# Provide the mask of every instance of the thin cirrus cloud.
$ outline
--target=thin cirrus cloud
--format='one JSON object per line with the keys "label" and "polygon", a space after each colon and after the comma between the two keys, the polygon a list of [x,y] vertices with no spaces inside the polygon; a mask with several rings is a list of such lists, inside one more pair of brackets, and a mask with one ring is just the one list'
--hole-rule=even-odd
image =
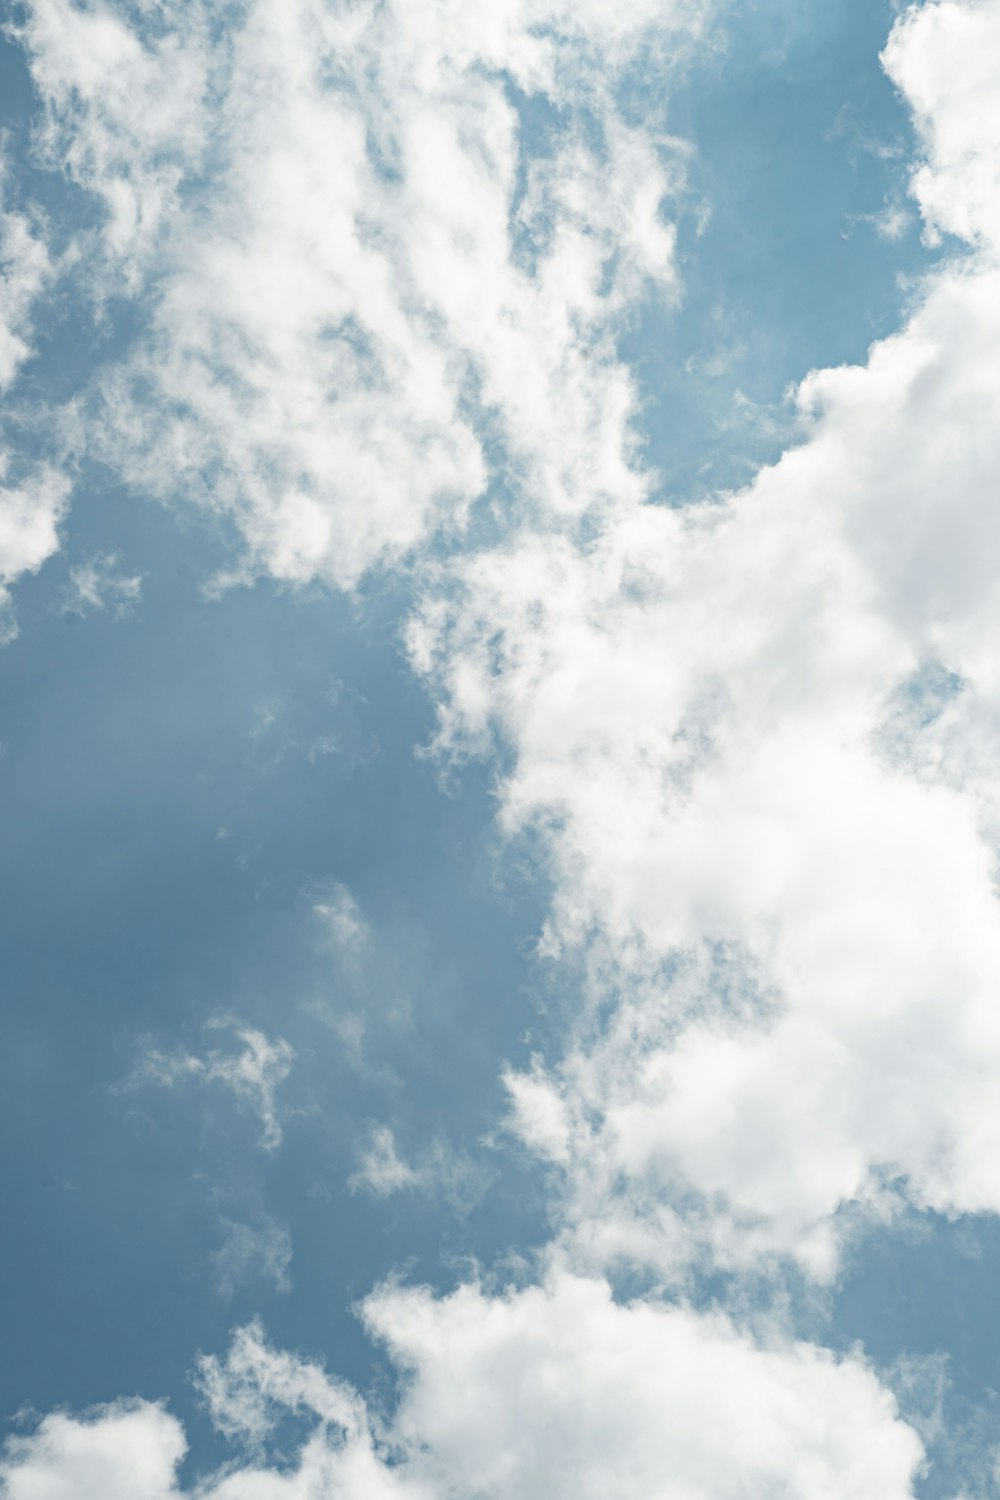
{"label": "thin cirrus cloud", "polygon": [[468,1210],[481,1199],[489,1185],[490,1175],[488,1171],[445,1141],[438,1139],[409,1157],[400,1154],[393,1128],[384,1124],[372,1124],[348,1182],[350,1191],[366,1193],[380,1200],[402,1193],[442,1199],[459,1211]]}
{"label": "thin cirrus cloud", "polygon": [[[923,148],[912,186],[928,235],[962,238],[915,294],[908,321],[860,366],[811,373],[797,392],[806,438],[739,493],[683,511],[657,506],[635,451],[636,388],[614,333],[646,293],[675,294],[674,239],[659,207],[677,189],[684,151],[623,119],[606,79],[654,41],[684,50],[670,8],[533,5],[381,9],[249,5],[225,45],[195,4],[171,30],[131,25],[124,9],[35,0],[20,33],[48,111],[41,146],[107,207],[93,292],[116,264],[147,310],[137,345],[92,395],[95,452],[137,486],[216,509],[236,521],[246,551],[232,573],[353,586],[370,567],[408,557],[440,526],[455,534],[497,467],[513,496],[496,541],[431,568],[408,632],[411,660],[439,702],[441,755],[501,751],[500,826],[538,835],[555,893],[539,953],[580,983],[562,1052],[507,1074],[511,1128],[552,1173],[555,1230],[532,1283],[504,1289],[467,1277],[450,1296],[387,1284],[366,1298],[361,1315],[399,1373],[400,1403],[388,1419],[321,1369],[270,1347],[255,1324],[238,1331],[227,1359],[202,1359],[200,1385],[214,1421],[247,1455],[196,1492],[213,1500],[307,1492],[427,1500],[472,1493],[499,1500],[563,1493],[612,1500],[736,1500],[736,1496],[907,1500],[922,1462],[922,1443],[860,1352],[837,1358],[766,1314],[739,1319],[684,1303],[692,1267],[765,1275],[789,1260],[819,1284],[835,1276],[846,1226],[913,1208],[997,1213],[1000,931],[992,886],[996,747],[997,532],[993,508],[1000,411],[996,189],[1000,143],[978,124],[1000,81],[1000,9],[994,0],[948,0],[909,8],[892,29],[884,66],[912,106]],[[80,1418],[54,1413],[9,1446],[0,1474],[10,1500],[177,1497],[184,1432],[160,1406],[125,1401]],[[242,1053],[151,1054],[144,1081],[221,1083],[258,1116],[266,1150],[282,1139],[274,1095],[291,1055],[246,1029]],[[499,72],[552,105],[562,124],[536,151],[529,150]],[[338,886],[318,913],[345,952],[368,940],[348,892]],[[283,1413],[312,1422],[290,1470],[260,1456]],[[410,1182],[391,1135],[373,1138],[367,1185]],[[659,1293],[616,1301],[613,1278],[623,1265],[654,1280]]]}
{"label": "thin cirrus cloud", "polygon": [[291,1288],[290,1270],[293,1254],[291,1236],[287,1228],[270,1215],[264,1213],[253,1224],[223,1215],[219,1217],[220,1243],[210,1256],[217,1290],[222,1297],[229,1299],[243,1286],[260,1282],[269,1283],[278,1293],[288,1293]]}
{"label": "thin cirrus cloud", "polygon": [[122,566],[118,553],[100,553],[86,561],[70,567],[69,580],[64,592],[61,607],[62,613],[83,616],[93,612],[109,614],[115,618],[121,618],[133,611],[141,599],[142,589],[142,575],[128,573]]}
{"label": "thin cirrus cloud", "polygon": [[240,1109],[255,1116],[260,1126],[259,1145],[268,1153],[274,1153],[283,1143],[283,1125],[276,1093],[290,1073],[295,1057],[294,1049],[283,1037],[271,1040],[256,1028],[229,1019],[212,1022],[213,1029],[233,1029],[238,1047],[234,1049],[210,1048],[203,1056],[181,1049],[167,1052],[154,1048],[148,1049],[119,1089],[130,1092],[149,1086],[174,1088],[186,1085],[219,1086],[231,1093]]}

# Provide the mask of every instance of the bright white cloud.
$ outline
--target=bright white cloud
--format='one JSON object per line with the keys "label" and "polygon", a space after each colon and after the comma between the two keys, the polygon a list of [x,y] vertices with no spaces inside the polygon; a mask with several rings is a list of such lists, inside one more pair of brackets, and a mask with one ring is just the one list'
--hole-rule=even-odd
{"label": "bright white cloud", "polygon": [[699,1249],[732,1266],[788,1253],[821,1279],[834,1273],[843,1207],[890,1216],[901,1197],[948,1214],[1000,1209],[1000,1129],[992,1102],[1000,1085],[1000,919],[993,882],[998,801],[997,761],[1000,538],[994,495],[1000,464],[1000,288],[989,208],[1000,155],[989,128],[980,129],[984,98],[1000,91],[1000,6],[944,3],[910,10],[898,22],[885,56],[895,81],[913,95],[929,154],[914,187],[927,221],[969,235],[971,250],[932,273],[902,332],[874,346],[866,365],[812,373],[798,391],[805,440],[740,494],[681,513],[645,503],[625,488],[599,534],[584,547],[560,524],[557,506],[495,548],[459,560],[411,627],[411,654],[441,696],[441,750],[487,752],[498,737],[514,758],[500,791],[504,829],[541,833],[557,888],[542,951],[583,967],[590,998],[561,1061],[510,1081],[514,1130],[566,1175],[565,1239],[589,1265],[629,1261],[679,1275]]}
{"label": "bright white cloud", "polygon": [[0,1464],[0,1483],[6,1500],[166,1500],[177,1493],[172,1479],[187,1446],[179,1422],[152,1402],[121,1402],[106,1406],[81,1419],[61,1413],[49,1414],[31,1435],[12,1439]]}
{"label": "bright white cloud", "polygon": [[[615,351],[616,319],[648,287],[673,288],[673,231],[659,213],[683,159],[675,144],[626,126],[613,108],[610,76],[641,49],[679,52],[703,23],[703,5],[616,6],[512,0],[484,11],[451,3],[334,8],[318,0],[250,4],[226,37],[195,0],[156,17],[121,5],[34,0],[20,34],[46,107],[45,150],[106,204],[105,269],[119,290],[120,266],[154,309],[132,360],[105,382],[102,408],[89,424],[95,449],[141,488],[174,501],[183,496],[235,518],[247,545],[246,567],[297,583],[317,576],[348,588],[370,567],[404,557],[440,525],[458,529],[489,480],[484,437],[508,480],[577,515],[641,484],[624,459],[635,390]],[[526,137],[503,78],[564,108],[550,140]]]}
{"label": "bright white cloud", "polygon": [[409,1376],[395,1426],[434,1494],[475,1493],[501,1500],[531,1500],[555,1493],[596,1500],[722,1500],[738,1496],[879,1497],[907,1496],[921,1449],[913,1433],[896,1420],[892,1399],[862,1364],[776,1337],[770,1346],[758,1346],[723,1318],[651,1303],[618,1304],[604,1282],[558,1274],[546,1286],[495,1297],[469,1285],[440,1302],[426,1292],[390,1290],[375,1295],[365,1307],[368,1321]]}
{"label": "bright white cloud", "polygon": [[207,38],[201,7],[189,3],[179,7],[181,25],[161,32],[149,6],[142,6],[129,17],[141,30],[141,35],[114,5],[98,3],[81,7],[70,0],[34,0],[22,25],[10,29],[31,54],[33,74],[46,111],[39,143],[47,159],[101,199],[107,212],[102,244],[109,259],[106,290],[120,291],[123,271],[126,285],[136,288],[166,218],[178,208],[178,190],[185,175],[197,169],[205,141]]}
{"label": "bright white cloud", "polygon": [[1000,46],[1000,12],[994,0],[939,0],[909,7],[896,25],[882,58],[888,73],[906,97],[924,140],[927,155],[914,174],[912,188],[930,234],[949,233],[983,247],[1000,248],[1000,121],[996,107],[997,57]]}
{"label": "bright white cloud", "polygon": [[294,1048],[282,1037],[271,1041],[259,1030],[231,1020],[214,1022],[216,1027],[232,1028],[241,1048],[235,1051],[211,1048],[203,1057],[181,1049],[171,1052],[152,1049],[147,1052],[122,1087],[130,1090],[149,1084],[171,1087],[190,1082],[206,1085],[221,1085],[232,1093],[240,1107],[256,1116],[261,1126],[260,1144],[268,1153],[277,1150],[284,1138],[276,1091],[289,1075],[295,1056]]}
{"label": "bright white cloud", "polygon": [[[404,1373],[402,1403],[389,1425],[373,1422],[355,1391],[327,1377],[321,1368],[270,1348],[255,1324],[237,1334],[227,1360],[202,1359],[199,1381],[220,1430],[262,1452],[276,1420],[286,1410],[312,1417],[314,1425],[293,1466],[277,1470],[260,1459],[199,1487],[203,1500],[269,1500],[306,1494],[343,1496],[343,1500],[440,1500],[473,1493],[485,1500],[530,1500],[554,1494],[597,1500],[760,1500],[907,1500],[922,1451],[917,1435],[899,1420],[892,1397],[855,1356],[843,1360],[776,1334],[761,1347],[723,1318],[650,1303],[616,1304],[604,1282],[557,1275],[544,1287],[493,1296],[470,1284],[442,1301],[425,1291],[384,1288],[366,1302],[365,1319]],[[55,1416],[15,1445],[0,1472],[12,1500],[54,1500],[91,1495],[79,1478],[103,1484],[102,1496],[137,1495],[153,1500],[179,1495],[171,1476],[185,1445],[178,1425],[156,1407],[108,1408],[87,1422]]]}
{"label": "bright white cloud", "polygon": [[[53,31],[66,7],[36,0],[25,34],[51,112],[50,145],[109,206],[108,240],[135,279],[154,266],[158,297],[145,342],[105,395],[103,453],[155,493],[191,495],[237,519],[255,567],[294,582],[317,576],[348,587],[370,566],[408,554],[439,524],[458,526],[496,463],[514,496],[504,540],[441,571],[410,631],[412,658],[440,695],[442,751],[505,749],[502,826],[541,836],[557,891],[540,950],[584,976],[564,1055],[508,1075],[512,1127],[562,1178],[559,1232],[542,1285],[502,1294],[467,1284],[447,1298],[389,1287],[369,1298],[364,1315],[403,1373],[401,1407],[385,1428],[372,1420],[356,1394],[245,1330],[226,1361],[203,1361],[202,1385],[221,1429],[263,1446],[279,1408],[317,1419],[292,1472],[257,1461],[204,1487],[209,1500],[333,1493],[351,1496],[701,1500],[909,1498],[921,1446],[865,1363],[676,1304],[615,1301],[602,1273],[624,1260],[680,1281],[698,1257],[753,1270],[788,1255],[821,1280],[835,1273],[841,1209],[891,1215],[900,1199],[948,1213],[999,1209],[1000,927],[991,877],[996,819],[998,540],[992,493],[1000,463],[999,302],[993,215],[998,143],[975,125],[980,100],[1000,83],[996,0],[946,0],[907,11],[893,32],[885,63],[916,109],[927,152],[913,185],[928,230],[961,232],[970,249],[929,277],[905,327],[859,367],[813,373],[799,389],[804,441],[741,493],[682,514],[650,503],[651,479],[634,460],[634,386],[615,349],[615,327],[648,288],[671,294],[673,237],[659,213],[677,159],[617,117],[593,61],[629,56],[654,13],[593,4],[349,8],[253,5],[224,56],[195,24],[176,102],[159,97],[165,42],[130,31],[119,8],[73,11],[152,117],[140,130],[125,84],[108,99]],[[117,1422],[148,1443],[149,1496],[171,1497],[183,1436],[158,1407],[48,1420],[13,1449],[3,1474],[13,1500],[68,1495],[72,1461],[124,1494]],[[268,1150],[281,1141],[274,1097],[292,1050],[245,1029],[242,1053],[150,1054],[143,1077],[225,1084],[260,1117]],[[499,72],[597,120],[598,148],[571,126],[540,150],[527,149]],[[378,1130],[358,1180],[379,1192],[412,1187],[418,1169]],[[369,941],[351,895],[338,887],[316,909],[342,954]],[[199,114],[208,98],[219,127],[209,163]]]}

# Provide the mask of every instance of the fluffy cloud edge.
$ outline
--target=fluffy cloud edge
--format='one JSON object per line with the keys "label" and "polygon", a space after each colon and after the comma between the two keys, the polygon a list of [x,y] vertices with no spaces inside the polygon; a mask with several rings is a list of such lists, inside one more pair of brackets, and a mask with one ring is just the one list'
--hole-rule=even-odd
{"label": "fluffy cloud edge", "polygon": [[[556,1272],[544,1286],[497,1294],[469,1284],[442,1300],[426,1289],[380,1288],[363,1305],[366,1327],[385,1344],[402,1376],[400,1404],[390,1415],[370,1413],[358,1392],[327,1376],[319,1365],[271,1348],[257,1323],[238,1331],[226,1358],[200,1361],[199,1383],[219,1431],[259,1453],[181,1491],[175,1475],[186,1446],[180,1422],[149,1402],[117,1403],[80,1418],[56,1412],[9,1445],[0,1470],[6,1500],[179,1500],[185,1492],[212,1500],[271,1500],[302,1489],[360,1499],[439,1500],[473,1492],[487,1500],[539,1500],[555,1491],[594,1500],[714,1500],[782,1494],[804,1500],[907,1500],[923,1455],[920,1440],[900,1419],[893,1398],[856,1354],[842,1359],[775,1333],[762,1344],[723,1317],[676,1306],[615,1302],[606,1282]],[[264,1455],[274,1424],[293,1411],[311,1424],[291,1468],[272,1466]]]}

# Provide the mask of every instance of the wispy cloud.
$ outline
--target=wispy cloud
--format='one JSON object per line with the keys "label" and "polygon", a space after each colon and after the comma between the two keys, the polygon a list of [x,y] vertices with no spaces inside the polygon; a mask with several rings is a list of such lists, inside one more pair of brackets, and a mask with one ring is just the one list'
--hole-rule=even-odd
{"label": "wispy cloud", "polygon": [[331,882],[315,895],[313,911],[321,923],[325,939],[335,953],[346,962],[355,962],[369,946],[372,940],[371,930],[353,893],[342,882]]}
{"label": "wispy cloud", "polygon": [[481,1198],[489,1183],[489,1173],[469,1157],[441,1140],[436,1140],[409,1158],[400,1155],[392,1128],[384,1124],[371,1124],[365,1145],[358,1155],[357,1164],[349,1179],[349,1186],[352,1192],[363,1192],[382,1199],[401,1193],[442,1199],[460,1210],[467,1210]]}
{"label": "wispy cloud", "polygon": [[220,1216],[221,1243],[210,1257],[220,1295],[228,1299],[233,1297],[238,1289],[261,1281],[268,1282],[280,1293],[288,1293],[291,1289],[292,1242],[288,1229],[271,1216],[264,1213],[255,1224]]}
{"label": "wispy cloud", "polygon": [[[0,645],[10,643],[19,633],[10,589],[24,573],[34,573],[60,548],[59,525],[66,513],[71,486],[69,479],[54,464],[21,455],[5,421],[0,427]],[[12,393],[22,367],[32,355],[33,323],[38,300],[55,275],[45,241],[27,214],[6,209],[4,198],[6,167],[0,156],[0,394]],[[0,137],[0,153],[6,145]]]}
{"label": "wispy cloud", "polygon": [[172,1088],[191,1083],[202,1086],[218,1085],[231,1092],[240,1108],[256,1117],[261,1125],[260,1146],[271,1154],[280,1147],[284,1135],[276,1093],[290,1073],[295,1056],[294,1048],[281,1037],[271,1041],[260,1031],[232,1019],[213,1022],[214,1028],[232,1030],[240,1047],[230,1052],[217,1047],[199,1055],[182,1049],[166,1052],[154,1048],[147,1051],[121,1088],[131,1090],[150,1085]]}
{"label": "wispy cloud", "polygon": [[116,552],[98,553],[88,561],[70,567],[69,581],[64,591],[61,606],[62,612],[83,615],[93,612],[108,613],[117,618],[125,616],[135,608],[142,595],[142,575],[126,573]]}
{"label": "wispy cloud", "polygon": [[[31,340],[33,319],[38,298],[53,277],[54,271],[46,245],[26,214],[5,210],[0,196],[0,392],[6,392],[14,381],[22,365],[32,355]],[[5,166],[0,158],[0,193],[4,187]]]}

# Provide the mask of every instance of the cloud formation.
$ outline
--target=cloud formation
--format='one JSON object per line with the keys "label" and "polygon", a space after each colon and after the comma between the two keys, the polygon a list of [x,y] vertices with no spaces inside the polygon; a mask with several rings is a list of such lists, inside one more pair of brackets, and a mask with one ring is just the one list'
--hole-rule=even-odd
{"label": "cloud formation", "polygon": [[[922,1451],[917,1436],[897,1419],[892,1399],[857,1358],[838,1361],[824,1351],[779,1339],[762,1351],[723,1318],[670,1307],[614,1303],[606,1283],[561,1275],[543,1287],[491,1297],[470,1284],[443,1301],[422,1290],[382,1289],[365,1303],[365,1320],[403,1372],[402,1404],[387,1424],[368,1412],[357,1395],[314,1365],[268,1347],[257,1324],[238,1331],[226,1360],[203,1359],[199,1378],[216,1425],[230,1437],[263,1454],[270,1431],[284,1411],[309,1418],[312,1425],[291,1469],[271,1468],[263,1456],[198,1486],[203,1500],[272,1499],[299,1493],[343,1496],[345,1500],[438,1500],[473,1493],[487,1500],[531,1500],[555,1493],[596,1500],[760,1500],[780,1493],[794,1500],[904,1500]],[[10,1500],[135,1496],[155,1500],[181,1496],[173,1475],[186,1445],[179,1424],[154,1405],[114,1405],[83,1421],[55,1415],[11,1446],[0,1474]]]}
{"label": "cloud formation", "polygon": [[240,1108],[256,1116],[261,1126],[260,1146],[271,1154],[282,1144],[283,1133],[276,1093],[291,1071],[296,1052],[283,1037],[271,1041],[257,1029],[232,1020],[220,1020],[214,1023],[215,1028],[232,1028],[242,1048],[234,1052],[211,1048],[203,1057],[181,1049],[171,1052],[149,1049],[122,1087],[132,1090],[151,1083],[170,1088],[189,1082],[205,1085],[219,1084],[231,1092]]}
{"label": "cloud formation", "polygon": [[52,465],[44,463],[26,469],[18,479],[7,479],[13,455],[0,449],[0,645],[8,643],[18,635],[17,621],[13,611],[11,588],[22,575],[35,572],[60,548],[58,525],[65,514],[71,486],[65,475]]}
{"label": "cloud formation", "polygon": [[127,574],[121,567],[120,558],[115,552],[96,554],[89,561],[72,566],[61,606],[62,612],[83,616],[91,612],[108,613],[119,619],[132,611],[140,600],[142,592],[142,574]]}
{"label": "cloud formation", "polygon": [[788,1256],[821,1281],[835,1274],[842,1231],[861,1215],[891,1216],[903,1201],[949,1214],[1000,1210],[996,1113],[1000,1044],[994,997],[1000,978],[1000,919],[994,895],[999,534],[992,497],[1000,461],[1000,392],[995,359],[1000,301],[992,191],[998,144],[979,125],[983,93],[1000,85],[1000,11],[994,2],[913,7],[897,22],[884,57],[892,78],[913,102],[927,152],[913,184],[926,224],[970,240],[929,275],[901,332],[873,346],[866,365],[811,373],[797,391],[805,439],[740,493],[681,511],[640,502],[624,491],[594,539],[582,546],[550,506],[495,547],[460,558],[411,626],[411,656],[439,693],[442,753],[488,753],[499,743],[513,768],[500,781],[502,827],[538,837],[556,885],[542,953],[580,967],[589,997],[563,1056],[510,1083],[514,1130],[563,1173],[565,1240],[586,1265],[630,1264],[680,1276],[695,1256],[736,1268]]}
{"label": "cloud formation", "polygon": [[412,1193],[443,1199],[459,1211],[467,1210],[481,1198],[489,1182],[489,1174],[468,1156],[439,1138],[409,1157],[400,1154],[392,1128],[384,1124],[372,1124],[348,1184],[352,1192],[365,1192],[377,1198],[387,1198],[397,1193]]}
{"label": "cloud formation", "polygon": [[[498,755],[501,827],[542,851],[555,893],[539,954],[580,980],[562,1053],[507,1072],[511,1128],[553,1174],[556,1225],[533,1286],[504,1290],[470,1281],[446,1297],[390,1285],[368,1297],[362,1315],[400,1371],[400,1407],[385,1418],[316,1366],[270,1348],[254,1324],[199,1372],[216,1424],[252,1455],[198,1489],[204,1500],[330,1492],[350,1496],[700,1500],[909,1498],[922,1446],[860,1353],[839,1359],[763,1318],[741,1321],[682,1301],[693,1268],[768,1273],[788,1260],[821,1284],[834,1278],[846,1228],[911,1207],[953,1214],[999,1210],[1000,924],[996,907],[998,532],[992,496],[1000,461],[998,141],[979,128],[980,99],[1000,87],[1000,9],[994,0],[951,0],[911,7],[894,26],[884,64],[914,108],[925,149],[912,186],[928,234],[963,238],[916,293],[907,323],[857,367],[812,372],[798,388],[803,440],[740,492],[680,511],[661,505],[635,445],[636,386],[615,345],[625,313],[675,289],[674,238],[660,205],[674,190],[683,152],[623,119],[606,81],[643,49],[682,45],[672,7],[515,3],[490,8],[249,4],[224,42],[192,2],[159,28],[124,7],[34,0],[21,33],[46,104],[45,149],[105,204],[98,283],[114,266],[153,303],[135,350],[99,393],[96,450],[137,486],[204,505],[235,522],[246,550],[233,572],[353,587],[370,567],[410,558],[440,526],[454,538],[495,477],[510,497],[490,515],[493,540],[428,569],[409,652],[440,703],[439,753]],[[78,1419],[54,1414],[12,1445],[0,1473],[10,1500],[175,1495],[184,1433],[160,1407],[134,1402]],[[241,1027],[242,1052],[150,1053],[134,1081],[222,1083],[260,1119],[265,1150],[282,1140],[274,1092],[291,1067],[291,1048]],[[345,965],[372,940],[351,894],[337,885],[315,907]],[[416,1179],[386,1132],[375,1133],[358,1181],[386,1194]],[[282,1410],[313,1421],[290,1472],[267,1462],[267,1439]],[[527,142],[518,93],[544,100],[553,132]],[[613,1277],[623,1266],[658,1284],[648,1298],[616,1299]]]}
{"label": "cloud formation", "polygon": [[[0,430],[0,646],[17,637],[18,630],[10,589],[24,573],[35,573],[59,548],[58,526],[66,511],[71,482],[52,463],[31,461],[17,452],[6,420]],[[0,195],[0,396],[12,395],[22,367],[32,356],[33,321],[38,301],[55,274],[45,241],[27,214],[6,209]],[[4,186],[4,166],[0,161],[0,191]]]}
{"label": "cloud formation", "polygon": [[46,245],[25,214],[11,211],[0,211],[0,392],[6,392],[32,351],[30,343],[33,313],[38,297],[54,273]]}
{"label": "cloud formation", "polygon": [[292,1258],[292,1242],[288,1230],[269,1214],[262,1214],[254,1224],[239,1221],[220,1215],[219,1225],[223,1240],[211,1257],[219,1294],[230,1299],[241,1286],[257,1281],[270,1282],[279,1293],[287,1293],[291,1288],[290,1269]]}
{"label": "cloud formation", "polygon": [[[262,571],[296,584],[316,577],[349,588],[372,566],[402,560],[440,527],[455,536],[494,474],[576,515],[641,482],[623,459],[635,390],[615,352],[616,320],[649,286],[672,292],[674,234],[659,208],[676,187],[682,156],[676,145],[627,124],[615,107],[610,81],[638,55],[679,53],[702,24],[705,7],[641,4],[620,15],[599,2],[578,6],[511,0],[484,14],[448,3],[333,8],[317,0],[248,4],[223,33],[211,9],[187,0],[165,16],[122,5],[33,0],[19,34],[45,107],[39,148],[103,205],[103,225],[89,257],[99,298],[109,286],[135,292],[144,325],[129,361],[107,373],[89,424],[92,450],[143,491],[198,504],[235,521],[247,550],[233,577]],[[518,97],[547,105],[552,125],[535,140],[518,113]]]}

